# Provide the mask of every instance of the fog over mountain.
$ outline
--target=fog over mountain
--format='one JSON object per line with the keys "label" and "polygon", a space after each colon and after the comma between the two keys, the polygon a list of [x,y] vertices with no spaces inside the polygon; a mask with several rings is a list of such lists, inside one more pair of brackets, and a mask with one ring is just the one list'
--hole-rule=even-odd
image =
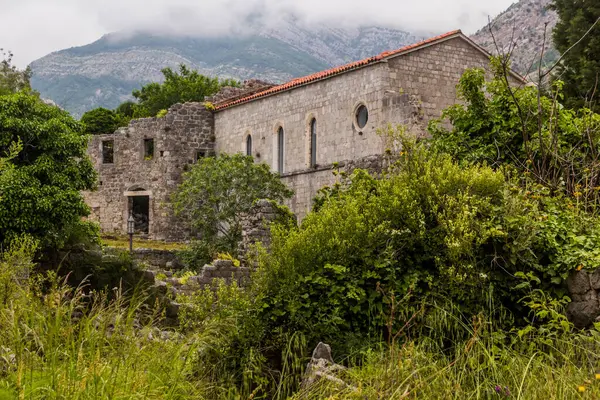
{"label": "fog over mountain", "polygon": [[[484,28],[490,16],[495,16],[494,27],[501,42],[505,42],[516,27],[519,33],[514,65],[521,72],[525,72],[540,41],[540,28],[547,19],[552,28],[556,16],[545,9],[550,0],[523,0],[511,5],[511,0],[429,0],[422,2],[379,0],[364,2],[353,0],[217,0],[210,2],[199,2],[195,0],[53,0],[21,0],[7,5],[0,16],[0,46],[14,50],[16,61],[26,59],[43,48],[65,43],[66,50],[55,51],[32,62],[34,89],[77,116],[90,109],[101,106],[111,108],[130,98],[132,90],[152,81],[162,81],[161,68],[185,64],[207,75],[241,79],[258,78],[276,83],[407,45],[426,37],[459,28],[468,34],[480,30],[473,38],[491,52],[495,50]],[[39,24],[20,24],[26,10],[27,18]]]}
{"label": "fog over mountain", "polygon": [[227,0],[198,1],[192,0],[0,0],[0,47],[11,49],[15,54],[15,60],[19,66],[24,67],[32,61],[54,51],[90,43],[110,32],[135,31],[147,31],[158,34],[170,33],[190,36],[221,36],[232,33],[238,35],[248,30],[249,22],[277,28],[289,16],[295,16],[302,25],[318,25],[333,28],[355,28],[369,26],[393,28],[418,34],[432,32],[438,33],[459,28],[468,33],[476,32],[486,21],[488,16],[495,16],[508,7],[514,0],[427,0],[419,2],[404,0],[372,0],[367,2],[356,0]]}
{"label": "fog over mountain", "polygon": [[255,24],[256,31],[235,36],[230,34],[202,37],[142,32],[109,34],[94,43],[53,53],[32,63],[33,74],[32,85],[43,97],[53,99],[57,104],[78,116],[89,109],[101,106],[111,108],[130,98],[131,91],[145,83],[162,79],[161,69],[165,67],[177,67],[181,62],[206,75],[242,79],[257,78],[276,83],[377,54],[385,50],[394,49],[420,40],[421,36],[398,30],[378,27],[346,28],[331,28],[324,26],[306,26],[291,18],[276,27]]}

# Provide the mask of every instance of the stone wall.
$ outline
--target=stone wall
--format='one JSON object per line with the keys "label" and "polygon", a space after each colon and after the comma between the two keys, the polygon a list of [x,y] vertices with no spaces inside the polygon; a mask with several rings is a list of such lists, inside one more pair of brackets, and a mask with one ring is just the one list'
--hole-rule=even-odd
{"label": "stone wall", "polygon": [[270,227],[273,222],[285,217],[281,212],[275,203],[268,200],[259,200],[248,214],[243,216],[242,223],[242,240],[239,246],[239,251],[240,259],[245,266],[251,257],[252,259],[252,249],[255,244],[260,243],[267,249],[270,247],[271,239]]}
{"label": "stone wall", "polygon": [[[311,120],[315,118],[317,122],[317,166],[326,166],[339,161],[358,158],[381,153],[383,148],[383,141],[377,134],[377,129],[385,124],[382,112],[383,95],[388,79],[387,64],[379,63],[367,67],[247,103],[218,111],[215,115],[216,149],[217,153],[230,153],[245,152],[247,135],[252,135],[253,155],[257,162],[264,162],[277,170],[277,132],[280,126],[284,128],[284,173],[290,173],[307,169],[310,165],[310,152],[309,129]],[[354,122],[355,110],[360,103],[365,103],[369,112],[368,124],[362,129],[358,129]]]}
{"label": "stone wall", "polygon": [[[456,90],[456,86],[465,71],[469,68],[479,67],[488,70],[490,61],[487,55],[458,36],[447,40],[389,60],[389,84],[391,92],[386,95],[392,101],[384,103],[389,120],[396,112],[393,102],[396,97],[406,95],[411,97],[410,101],[420,110],[419,114],[423,121],[420,125],[423,129],[427,127],[427,122],[432,119],[440,117],[443,110],[459,101]],[[510,80],[513,85],[517,86],[523,84],[511,75]],[[488,73],[488,78],[492,77]]]}
{"label": "stone wall", "polygon": [[[340,179],[339,176],[335,176],[333,172],[334,165],[329,165],[314,169],[307,169],[283,175],[282,180],[295,192],[295,196],[285,203],[297,216],[299,220],[303,219],[313,206],[312,201],[320,189],[326,186],[330,186]],[[337,163],[337,167],[348,174],[352,173],[356,168],[365,169],[375,175],[379,174],[387,167],[386,157],[379,155],[374,155],[352,160],[348,160]]]}
{"label": "stone wall", "polygon": [[[214,155],[214,129],[213,114],[200,103],[186,103],[172,106],[165,117],[133,120],[128,127],[119,129],[113,134],[93,136],[90,141],[88,152],[99,174],[98,191],[85,193],[85,198],[92,211],[91,219],[99,221],[102,231],[108,233],[125,234],[127,230],[127,221],[131,208],[131,198],[135,196],[149,196],[149,237],[159,240],[183,240],[190,237],[191,232],[185,230],[174,215],[170,203],[170,196],[181,181],[182,173],[200,156]],[[102,148],[104,141],[113,141],[114,145],[113,163],[103,163]],[[146,139],[154,139],[154,154],[152,158],[145,157],[144,143]]]}
{"label": "stone wall", "polygon": [[594,272],[584,270],[572,273],[567,282],[569,293],[572,301],[569,305],[567,311],[567,315],[570,321],[577,327],[582,329],[590,326],[595,322],[600,321],[600,269],[596,269]]}
{"label": "stone wall", "polygon": [[142,248],[138,248],[133,250],[132,256],[134,260],[152,266],[162,268],[172,268],[179,269],[184,266],[177,256],[176,252],[168,250],[161,250]]}

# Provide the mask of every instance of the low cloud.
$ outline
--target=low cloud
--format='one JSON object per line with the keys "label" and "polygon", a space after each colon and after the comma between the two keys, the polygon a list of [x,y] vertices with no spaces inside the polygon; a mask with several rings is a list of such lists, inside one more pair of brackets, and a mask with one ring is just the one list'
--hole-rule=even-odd
{"label": "low cloud", "polygon": [[0,0],[0,46],[14,51],[16,63],[22,67],[38,57],[63,48],[87,44],[110,32],[139,30],[182,35],[216,36],[247,33],[251,26],[277,27],[280,22],[292,16],[305,25],[349,28],[368,25],[392,27],[416,33],[437,33],[458,28],[470,34],[484,25],[488,15],[495,16],[509,6],[513,0],[425,0],[421,1],[391,0],[200,0]]}

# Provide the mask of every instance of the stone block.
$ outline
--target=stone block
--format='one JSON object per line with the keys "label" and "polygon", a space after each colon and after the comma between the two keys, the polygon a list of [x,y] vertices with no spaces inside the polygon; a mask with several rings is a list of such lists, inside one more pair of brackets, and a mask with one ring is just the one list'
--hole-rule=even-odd
{"label": "stone block", "polygon": [[582,329],[589,327],[595,320],[600,313],[600,307],[598,301],[594,300],[595,301],[575,302],[570,303],[567,309],[567,315],[569,319],[577,328]]}
{"label": "stone block", "polygon": [[567,280],[567,284],[569,293],[573,294],[582,295],[588,292],[592,289],[590,282],[590,278],[587,271],[583,270],[572,273]]}

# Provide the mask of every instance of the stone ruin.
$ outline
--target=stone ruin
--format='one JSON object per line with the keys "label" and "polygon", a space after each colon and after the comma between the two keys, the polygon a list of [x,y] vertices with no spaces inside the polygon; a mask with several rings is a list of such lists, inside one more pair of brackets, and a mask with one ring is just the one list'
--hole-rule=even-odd
{"label": "stone ruin", "polygon": [[215,106],[239,99],[268,89],[276,85],[256,79],[251,79],[243,82],[242,87],[236,87],[228,86],[223,88],[213,96],[207,97],[204,101],[211,103]]}
{"label": "stone ruin", "polygon": [[[243,217],[242,228],[242,241],[239,248],[240,260],[239,266],[233,260],[219,259],[203,267],[197,275],[180,278],[175,277],[174,273],[183,266],[172,252],[167,251],[144,249],[137,249],[134,254],[137,260],[149,265],[147,269],[143,271],[143,279],[151,285],[156,296],[166,300],[167,318],[177,318],[180,306],[176,301],[177,295],[192,295],[199,290],[206,288],[215,288],[216,279],[221,279],[227,284],[236,283],[241,286],[247,285],[250,281],[252,270],[257,267],[255,245],[259,243],[267,249],[270,245],[270,228],[273,222],[277,221],[282,216],[282,212],[276,203],[268,200],[259,200],[248,214]],[[163,280],[157,278],[164,275]]]}

